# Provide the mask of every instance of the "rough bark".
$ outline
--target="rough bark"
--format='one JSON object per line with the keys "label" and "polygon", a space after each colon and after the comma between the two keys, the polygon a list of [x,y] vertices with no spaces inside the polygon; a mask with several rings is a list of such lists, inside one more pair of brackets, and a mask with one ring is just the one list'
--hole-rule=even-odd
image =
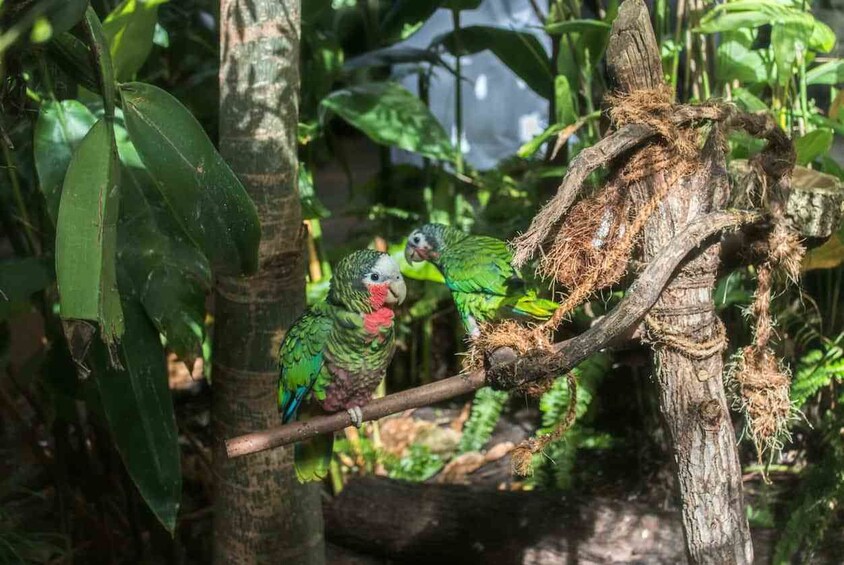
{"label": "rough bark", "polygon": [[286,329],[305,308],[304,268],[301,213],[296,186],[297,170],[296,135],[298,106],[300,5],[298,0],[222,0],[220,14],[221,42],[221,67],[220,150],[255,202],[262,226],[259,273],[245,278],[219,278],[216,285],[212,420],[215,476],[214,557],[216,563],[324,563],[324,542],[318,489],[299,485],[292,470],[292,450],[282,449],[233,460],[225,456],[224,438],[276,424],[277,349]]}
{"label": "rough bark", "polygon": [[[753,555],[749,528],[745,513],[735,433],[731,422],[721,378],[724,363],[719,353],[704,359],[694,359],[673,348],[657,343],[654,347],[653,371],[657,381],[661,412],[668,429],[676,466],[682,510],[682,519],[689,559],[693,563],[752,563]],[[713,129],[703,155],[704,165],[695,175],[683,181],[669,193],[644,230],[643,253],[645,261],[652,259],[690,221],[723,205],[728,192],[725,160],[717,130]],[[719,325],[711,296],[718,265],[719,245],[715,243],[703,249],[683,266],[666,288],[651,311],[651,315],[677,335],[695,342],[701,342],[715,338]],[[662,81],[660,57],[645,5],[641,0],[625,0],[614,25],[607,52],[609,70],[619,90],[623,92],[656,88]],[[634,193],[642,204],[666,181],[665,175],[658,173],[634,187]]]}

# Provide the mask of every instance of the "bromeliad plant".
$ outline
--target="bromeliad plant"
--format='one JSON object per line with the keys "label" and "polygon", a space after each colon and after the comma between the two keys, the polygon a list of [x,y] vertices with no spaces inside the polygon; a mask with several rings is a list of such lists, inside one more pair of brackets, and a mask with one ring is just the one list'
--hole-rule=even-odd
{"label": "bromeliad plant", "polygon": [[168,531],[174,532],[181,493],[180,449],[165,360],[165,346],[189,362],[202,354],[205,329],[205,300],[214,274],[237,276],[255,271],[260,230],[255,206],[194,117],[177,99],[155,85],[132,81],[152,49],[160,0],[124,0],[102,22],[86,0],[67,2],[77,8],[77,21],[51,26],[57,16],[52,2],[35,2],[3,33],[2,38],[36,20],[28,42],[4,43],[4,106],[24,109],[16,116],[4,111],[2,222],[14,245],[17,258],[0,264],[0,283],[13,309],[33,298],[48,328],[47,359],[41,367],[37,386],[48,391],[50,420],[66,420],[76,427],[74,401],[85,399],[90,416],[107,428],[129,474],[149,508]]}

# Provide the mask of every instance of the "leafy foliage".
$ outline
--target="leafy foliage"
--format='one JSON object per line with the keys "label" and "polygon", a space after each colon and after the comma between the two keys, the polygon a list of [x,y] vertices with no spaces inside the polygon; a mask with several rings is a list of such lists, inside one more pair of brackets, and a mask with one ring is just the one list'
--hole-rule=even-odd
{"label": "leafy foliage", "polygon": [[501,414],[503,408],[508,398],[508,394],[504,391],[497,391],[486,387],[477,391],[472,406],[470,416],[464,425],[458,450],[461,454],[470,451],[480,451],[488,442]]}

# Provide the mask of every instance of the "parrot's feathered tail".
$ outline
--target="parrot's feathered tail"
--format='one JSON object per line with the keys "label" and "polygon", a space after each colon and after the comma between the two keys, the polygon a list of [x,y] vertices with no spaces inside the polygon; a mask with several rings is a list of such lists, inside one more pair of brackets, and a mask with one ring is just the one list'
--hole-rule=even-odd
{"label": "parrot's feathered tail", "polygon": [[320,435],[313,438],[296,444],[294,450],[294,466],[298,480],[302,483],[324,479],[328,474],[333,451],[334,435],[330,433]]}
{"label": "parrot's feathered tail", "polygon": [[[294,449],[294,466],[298,480],[302,483],[320,480],[327,477],[333,453],[334,433],[319,435],[313,438],[296,443]],[[304,421],[319,413],[314,406],[305,403],[300,406],[297,406],[298,410],[290,410],[285,422],[289,421],[293,415],[300,421]]]}
{"label": "parrot's feathered tail", "polygon": [[546,320],[550,318],[559,306],[556,302],[538,297],[534,290],[529,290],[523,295],[519,297],[515,303],[510,306],[514,314],[525,316],[540,320]]}

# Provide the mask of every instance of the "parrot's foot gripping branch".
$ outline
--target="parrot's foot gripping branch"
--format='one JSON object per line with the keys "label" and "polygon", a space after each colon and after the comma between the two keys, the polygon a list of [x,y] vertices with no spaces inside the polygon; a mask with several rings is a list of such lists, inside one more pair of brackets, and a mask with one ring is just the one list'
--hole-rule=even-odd
{"label": "parrot's foot gripping branch", "polygon": [[363,416],[362,411],[360,406],[355,406],[347,410],[353,424],[356,428],[361,428],[363,421]]}

